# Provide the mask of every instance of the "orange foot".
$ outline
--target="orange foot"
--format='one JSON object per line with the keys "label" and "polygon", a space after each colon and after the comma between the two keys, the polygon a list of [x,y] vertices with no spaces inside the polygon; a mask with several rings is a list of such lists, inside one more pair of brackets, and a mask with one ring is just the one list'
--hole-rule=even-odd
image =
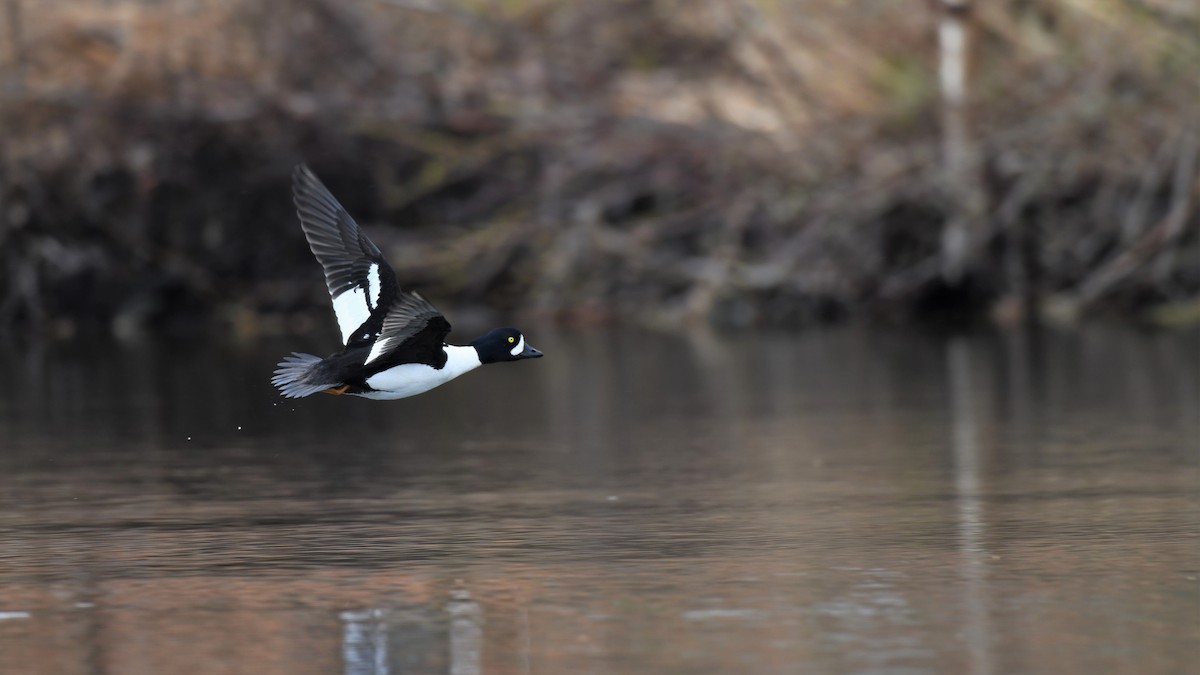
{"label": "orange foot", "polygon": [[345,393],[348,389],[350,385],[344,385],[340,387],[326,389],[321,393],[325,393],[335,395],[341,395]]}

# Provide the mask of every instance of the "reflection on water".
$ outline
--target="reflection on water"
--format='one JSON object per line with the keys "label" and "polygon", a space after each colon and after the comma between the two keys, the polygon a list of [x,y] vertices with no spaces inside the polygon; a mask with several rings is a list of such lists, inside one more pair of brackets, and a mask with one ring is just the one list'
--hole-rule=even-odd
{"label": "reflection on water", "polygon": [[342,612],[340,616],[345,623],[343,642],[343,658],[347,675],[368,675],[374,673],[387,673],[390,669],[388,662],[388,639],[386,627],[389,618],[381,609]]}
{"label": "reflection on water", "polygon": [[950,415],[952,429],[951,442],[954,451],[955,501],[958,513],[959,547],[962,562],[961,573],[963,584],[965,642],[968,650],[968,661],[971,673],[991,673],[995,671],[990,655],[988,616],[986,606],[982,600],[986,592],[984,575],[986,571],[983,508],[980,491],[980,476],[979,445],[977,441],[978,427],[975,416],[974,387],[972,383],[970,345],[966,340],[958,338],[950,341],[947,347],[947,372]]}
{"label": "reflection on water", "polygon": [[0,528],[0,672],[402,673],[583,672],[1186,672],[1198,640],[1197,454],[1200,444],[1200,346],[1197,337],[1098,330],[1073,334],[942,336],[844,331],[723,337],[604,330],[558,333],[543,328],[538,343],[549,356],[535,363],[487,368],[418,398],[384,403],[336,397],[282,402],[266,384],[276,356],[299,345],[0,345]]}

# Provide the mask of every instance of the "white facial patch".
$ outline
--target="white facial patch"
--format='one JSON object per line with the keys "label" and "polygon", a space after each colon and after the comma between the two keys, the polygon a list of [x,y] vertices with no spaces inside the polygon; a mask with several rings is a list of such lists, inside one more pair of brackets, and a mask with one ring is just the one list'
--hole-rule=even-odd
{"label": "white facial patch", "polygon": [[372,263],[368,271],[367,279],[368,281],[368,299],[371,310],[375,309],[378,305],[381,290],[379,274],[379,265],[376,263]]}
{"label": "white facial patch", "polygon": [[516,356],[520,354],[524,349],[524,340],[522,336],[514,348],[510,352],[511,355]]}
{"label": "white facial patch", "polygon": [[343,340],[344,345],[359,327],[365,323],[370,316],[370,312],[363,289],[354,287],[333,298],[333,306]]}

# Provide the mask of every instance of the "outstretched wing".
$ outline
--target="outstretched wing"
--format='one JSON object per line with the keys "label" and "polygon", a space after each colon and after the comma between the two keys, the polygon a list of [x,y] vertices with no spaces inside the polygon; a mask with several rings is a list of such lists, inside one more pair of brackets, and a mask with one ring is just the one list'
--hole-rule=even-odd
{"label": "outstretched wing", "polygon": [[366,237],[353,219],[306,165],[298,165],[293,172],[293,196],[302,227],[312,252],[323,267],[328,288],[344,344],[370,342],[381,327],[385,310],[389,302],[401,294],[394,273],[376,246]]}
{"label": "outstretched wing", "polygon": [[299,164],[293,172],[293,196],[304,233],[315,256],[322,265],[343,341],[347,348],[371,346],[368,363],[394,351],[411,338],[420,334],[422,342],[435,340],[438,349],[451,328],[437,309],[415,292],[405,292],[400,289],[393,271],[378,248],[362,232],[358,225],[307,166]]}
{"label": "outstretched wing", "polygon": [[[363,365],[369,364],[394,352],[402,346],[424,353],[439,354],[446,338],[452,327],[436,308],[415,291],[401,294],[389,308],[383,321],[382,328]],[[413,357],[421,358],[414,352]]]}

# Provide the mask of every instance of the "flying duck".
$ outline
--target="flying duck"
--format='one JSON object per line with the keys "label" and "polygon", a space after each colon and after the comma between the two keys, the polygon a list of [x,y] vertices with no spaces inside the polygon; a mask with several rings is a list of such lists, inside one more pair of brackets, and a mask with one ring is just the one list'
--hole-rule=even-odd
{"label": "flying duck", "polygon": [[544,354],[526,343],[521,332],[511,327],[497,328],[464,345],[449,345],[445,340],[452,326],[431,303],[414,291],[401,291],[394,272],[378,249],[362,232],[358,225],[307,166],[299,164],[293,172],[293,196],[302,228],[313,253],[322,266],[345,348],[326,358],[295,352],[279,363],[271,381],[285,397],[298,398],[318,393],[349,394],[382,401],[403,398],[426,392],[482,365],[540,357]]}

